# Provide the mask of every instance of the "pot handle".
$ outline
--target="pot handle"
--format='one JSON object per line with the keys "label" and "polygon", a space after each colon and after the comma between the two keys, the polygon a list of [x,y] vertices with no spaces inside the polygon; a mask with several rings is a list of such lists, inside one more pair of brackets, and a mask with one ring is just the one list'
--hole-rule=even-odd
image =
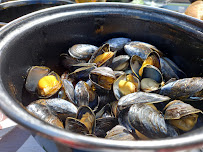
{"label": "pot handle", "polygon": [[0,22],[0,27],[1,27],[7,24],[8,23],[3,22]]}

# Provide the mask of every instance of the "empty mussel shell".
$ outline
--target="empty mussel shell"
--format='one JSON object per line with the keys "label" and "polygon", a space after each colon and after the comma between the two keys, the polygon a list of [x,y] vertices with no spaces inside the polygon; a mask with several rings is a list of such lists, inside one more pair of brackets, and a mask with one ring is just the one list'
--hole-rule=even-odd
{"label": "empty mussel shell", "polygon": [[120,98],[118,102],[118,109],[121,110],[127,107],[129,107],[134,104],[137,103],[155,103],[162,102],[170,100],[170,98],[166,96],[159,95],[159,94],[143,92],[136,92],[129,94]]}
{"label": "empty mussel shell", "polygon": [[144,103],[139,103],[132,105],[129,110],[128,113],[129,122],[131,125],[133,127],[141,133],[148,137],[152,139],[157,138],[162,138],[167,136],[167,127],[164,118],[160,112],[156,110],[155,110],[150,106]]}
{"label": "empty mussel shell", "polygon": [[98,50],[98,47],[95,46],[90,44],[77,44],[73,45],[71,48],[70,47],[68,51],[71,57],[72,56],[73,58],[80,59],[86,59],[90,58],[93,53],[97,50]]}
{"label": "empty mussel shell", "polygon": [[187,100],[191,100],[194,98],[192,97],[197,97],[193,99],[195,99],[199,100],[203,98],[203,78],[201,77],[195,77],[191,78],[186,78],[177,80],[169,83],[162,87],[161,88],[159,92],[159,94],[168,96],[173,99]]}
{"label": "empty mussel shell", "polygon": [[35,93],[37,89],[38,83],[41,78],[49,74],[50,70],[51,72],[50,68],[43,66],[34,66],[30,68],[27,76],[25,84],[25,88],[28,92]]}
{"label": "empty mussel shell", "polygon": [[129,59],[131,58],[127,55],[118,55],[120,56],[116,56],[114,59],[113,57],[112,64],[109,66],[113,69],[111,70],[118,71],[122,71],[127,69],[129,64]]}

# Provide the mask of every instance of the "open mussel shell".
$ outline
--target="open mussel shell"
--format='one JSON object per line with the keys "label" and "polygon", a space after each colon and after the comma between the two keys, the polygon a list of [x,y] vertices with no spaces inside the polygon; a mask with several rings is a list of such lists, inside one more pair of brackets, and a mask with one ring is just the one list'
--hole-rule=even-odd
{"label": "open mussel shell", "polygon": [[[140,83],[139,79],[131,74],[130,75],[124,74],[119,77],[119,78],[114,81],[113,87],[113,91],[116,98],[118,100],[123,96],[131,93],[136,92],[140,90]],[[130,76],[130,81],[129,79]]]}
{"label": "open mussel shell", "polygon": [[50,68],[43,66],[34,66],[30,68],[27,76],[25,84],[25,88],[28,92],[35,93],[37,89],[38,83],[41,78],[49,74],[50,70],[51,72]]}
{"label": "open mussel shell", "polygon": [[[38,95],[41,98],[48,98],[50,97],[59,91],[59,90],[62,86],[62,82],[59,75],[53,71],[51,72],[46,76],[54,76],[55,79],[54,82],[52,82],[48,81],[47,85],[42,88],[40,86],[40,80],[41,80],[45,77],[42,78],[39,80],[37,89]],[[52,85],[53,83],[53,87]]]}
{"label": "open mussel shell", "polygon": [[109,66],[113,69],[111,70],[118,71],[122,71],[127,69],[129,65],[129,61],[130,57],[127,55],[118,55],[120,56],[116,56],[112,61],[112,64]]}
{"label": "open mussel shell", "polygon": [[139,70],[139,76],[142,76],[144,67],[148,66],[146,65],[151,65],[159,69],[160,69],[160,59],[159,54],[154,51],[152,52],[150,52],[147,57],[144,61],[141,68]]}
{"label": "open mussel shell", "polygon": [[112,86],[112,85],[114,82],[116,78],[114,73],[112,69],[108,67],[100,67],[98,68],[97,68],[91,71],[89,77],[91,81],[95,84],[95,87],[102,88],[102,89],[111,90]]}
{"label": "open mussel shell", "polygon": [[96,123],[95,134],[97,137],[102,137],[104,138],[109,130],[110,130],[117,125],[118,125],[118,121],[117,118],[111,117],[105,117],[107,118],[102,118],[96,119]]}
{"label": "open mussel shell", "polygon": [[89,131],[86,126],[77,119],[75,119],[77,118],[67,117],[65,123],[65,130],[66,130],[76,133],[85,135],[90,133],[89,132]]}
{"label": "open mussel shell", "polygon": [[143,72],[141,80],[141,89],[146,92],[150,92],[158,89],[161,87],[161,84],[163,81],[162,73],[160,71],[157,67],[151,65],[147,65],[143,68]]}
{"label": "open mussel shell", "polygon": [[96,122],[96,118],[94,113],[90,107],[86,106],[80,106],[78,109],[77,116],[76,118],[82,123],[86,126],[90,134],[93,133],[94,133]]}
{"label": "open mussel shell", "polygon": [[113,38],[106,41],[105,43],[108,43],[110,47],[111,51],[118,51],[119,52],[124,48],[125,44],[126,44],[131,41],[131,39],[122,37],[118,37],[120,38]]}
{"label": "open mussel shell", "polygon": [[198,113],[202,113],[202,111],[198,109],[195,108],[189,104],[187,104],[179,100],[174,100],[167,104],[164,109],[165,109],[165,116],[164,114],[165,119],[169,120],[169,123],[178,128],[184,131],[187,131],[192,129],[196,123],[198,118],[197,112]]}
{"label": "open mussel shell", "polygon": [[72,56],[74,58],[82,60],[80,59],[86,59],[90,58],[93,53],[97,50],[98,50],[98,47],[95,46],[90,44],[77,44],[73,45],[71,48],[70,47],[68,51],[71,57]]}
{"label": "open mussel shell", "polygon": [[143,92],[136,92],[129,94],[120,98],[118,102],[118,109],[121,110],[127,107],[129,107],[134,104],[137,103],[155,103],[162,102],[170,100],[170,98],[166,96],[159,95],[159,94]]}
{"label": "open mussel shell", "polygon": [[106,137],[104,138],[108,139],[117,140],[121,140],[130,141],[135,140],[134,136],[123,126],[119,125],[116,125],[116,126],[109,131],[108,130]]}
{"label": "open mussel shell", "polygon": [[95,51],[88,62],[91,63],[96,63],[97,65],[97,67],[103,66],[107,66],[111,65],[113,59],[116,54],[116,50],[115,52],[111,52],[110,49],[110,48],[109,44],[105,44],[103,45],[96,51]]}
{"label": "open mussel shell", "polygon": [[162,87],[161,88],[159,92],[159,94],[168,96],[173,99],[188,100],[193,100],[193,98],[197,100],[203,99],[203,78],[201,77],[194,77],[192,78],[186,78],[177,80],[169,83]]}
{"label": "open mussel shell", "polygon": [[202,111],[198,109],[195,108],[189,104],[183,102],[179,100],[176,100],[172,101],[166,105],[164,109],[165,109],[165,116],[164,114],[165,119],[179,119],[184,116],[197,113],[202,113]]}
{"label": "open mussel shell", "polygon": [[146,104],[142,103],[138,103],[131,106],[128,112],[129,123],[130,123],[132,127],[133,127],[141,133],[148,137],[152,139],[157,138],[162,138],[167,136],[167,127],[164,118],[161,113],[156,110],[155,110],[150,106]]}
{"label": "open mussel shell", "polygon": [[52,125],[60,128],[64,128],[63,124],[58,117],[54,115],[52,110],[48,107],[46,105],[40,104],[34,102],[34,103],[29,104],[26,108],[28,112],[32,114],[34,116],[42,120],[43,120],[48,123]]}
{"label": "open mussel shell", "polygon": [[133,57],[131,56],[136,55],[138,56],[144,60],[145,60],[150,52],[155,51],[161,56],[163,55],[163,53],[159,51],[156,47],[150,44],[138,41],[132,41],[128,43],[124,46],[125,53],[126,52],[129,56]]}
{"label": "open mussel shell", "polygon": [[52,110],[55,114],[56,115],[63,120],[65,120],[66,117],[76,117],[77,112],[78,110],[76,106],[72,103],[66,100],[58,98],[54,98],[50,99],[40,99],[34,102],[36,103],[47,106],[48,107],[50,107],[48,108]]}

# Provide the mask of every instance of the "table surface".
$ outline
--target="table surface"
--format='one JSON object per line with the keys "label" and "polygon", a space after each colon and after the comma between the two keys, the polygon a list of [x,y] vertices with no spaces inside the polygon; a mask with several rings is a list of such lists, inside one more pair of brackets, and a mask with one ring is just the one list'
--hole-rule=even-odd
{"label": "table surface", "polygon": [[[8,118],[0,111],[0,152],[45,152],[36,141],[30,133],[30,132],[20,126]],[[189,1],[187,0],[173,0],[172,3],[169,4],[163,7],[164,8],[180,12],[181,13],[183,13],[188,6],[189,5]],[[189,152],[200,152],[203,150],[197,149],[194,149]]]}

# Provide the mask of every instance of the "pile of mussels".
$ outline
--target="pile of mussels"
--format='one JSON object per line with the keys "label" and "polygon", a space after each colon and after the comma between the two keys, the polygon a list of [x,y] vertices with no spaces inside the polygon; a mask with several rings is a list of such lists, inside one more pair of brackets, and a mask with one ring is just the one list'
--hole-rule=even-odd
{"label": "pile of mussels", "polygon": [[136,41],[132,41],[128,38],[114,38],[107,41],[100,47],[88,44],[77,44],[72,46],[67,52],[60,55],[60,60],[66,71],[60,76],[49,68],[44,66],[34,66],[29,69],[25,84],[25,87],[28,92],[38,95],[39,99],[33,102],[26,107],[27,111],[36,117],[50,124],[69,131],[81,134],[118,140],[134,140],[141,139],[141,140],[158,138],[175,137],[194,128],[198,120],[198,116],[202,115],[202,111],[192,106],[193,101],[199,101],[203,100],[203,77],[197,77],[187,78],[184,72],[173,62],[154,46],[143,42]]}

